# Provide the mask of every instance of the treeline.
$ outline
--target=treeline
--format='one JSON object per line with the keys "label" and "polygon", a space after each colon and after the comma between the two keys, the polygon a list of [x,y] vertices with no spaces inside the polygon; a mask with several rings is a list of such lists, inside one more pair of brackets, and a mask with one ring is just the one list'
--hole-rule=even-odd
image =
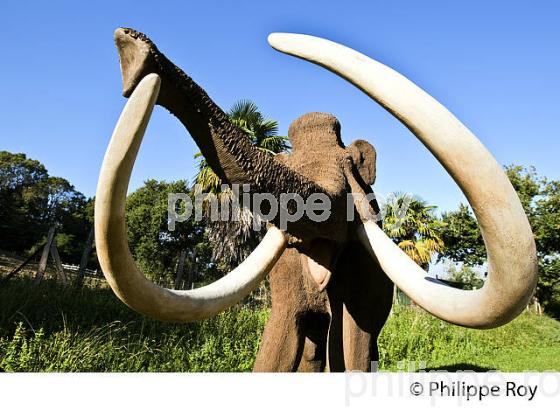
{"label": "treeline", "polygon": [[22,254],[30,253],[45,242],[50,226],[56,227],[56,244],[61,257],[66,263],[79,263],[83,250],[83,246],[93,222],[93,202],[76,190],[69,181],[63,178],[51,176],[43,164],[36,160],[27,158],[25,154],[0,151],[0,249]]}
{"label": "treeline", "polygon": [[[188,287],[195,283],[210,282],[223,275],[224,271],[219,262],[215,262],[212,257],[213,247],[208,238],[205,221],[196,221],[192,218],[177,224],[173,231],[168,230],[168,194],[175,193],[190,193],[187,182],[183,180],[173,182],[146,180],[144,185],[129,195],[126,204],[126,218],[128,230],[128,239],[130,248],[140,269],[155,282],[168,285],[172,283],[180,288],[181,284]],[[180,258],[183,266],[181,277],[177,277]]]}
{"label": "treeline", "polygon": [[[0,151],[0,249],[24,256],[30,255],[45,244],[50,227],[56,228],[55,243],[63,263],[79,264],[93,223],[94,199],[86,197],[75,189],[70,182],[62,178],[51,176],[43,164],[36,160],[30,159],[24,154]],[[169,182],[149,180],[127,198],[127,220],[129,244],[138,265],[146,275],[156,282],[168,285],[176,283],[177,265],[183,251],[183,265],[185,274],[176,285],[191,284],[196,281],[209,281],[222,274],[218,264],[211,262],[211,247],[206,235],[204,222],[188,221],[177,225],[177,229],[171,233],[167,228],[167,193],[189,193],[186,181]],[[90,269],[100,268],[94,251],[88,265]]]}
{"label": "treeline", "polygon": [[[190,193],[188,183],[183,180],[172,182],[149,180],[127,198],[126,211],[129,245],[139,267],[151,280],[166,285],[173,284],[178,287],[211,281],[223,274],[240,255],[249,253],[254,245],[249,235],[244,240],[240,232],[250,231],[251,220],[246,221],[247,227],[236,226],[229,230],[206,221],[191,220],[177,224],[175,231],[168,231],[168,193]],[[29,255],[43,243],[50,227],[55,226],[57,230],[56,243],[64,263],[78,264],[89,232],[93,223],[94,200],[78,192],[67,180],[49,175],[44,165],[21,154],[15,154],[0,151],[0,249]],[[409,202],[407,214],[396,217],[406,197],[397,195],[392,203],[386,204],[385,231],[410,257],[426,270],[436,261],[449,261],[453,264],[449,270],[447,278],[472,288],[481,286],[483,277],[475,273],[485,269],[486,251],[476,220],[468,206],[461,204],[457,210],[438,215],[436,207],[416,197]],[[511,166],[504,168],[518,194],[532,227],[538,252],[539,278],[535,296],[548,313],[560,318],[560,182],[539,176],[534,167]],[[232,241],[227,240],[227,235],[242,238],[231,247]],[[94,252],[90,262],[90,268],[98,267]],[[184,277],[177,277],[179,266],[183,266]]]}

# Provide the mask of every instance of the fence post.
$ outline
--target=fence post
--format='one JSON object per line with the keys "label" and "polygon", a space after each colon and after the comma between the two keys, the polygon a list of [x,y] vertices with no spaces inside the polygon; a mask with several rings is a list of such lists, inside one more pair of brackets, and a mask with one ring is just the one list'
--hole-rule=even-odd
{"label": "fence post", "polygon": [[55,232],[55,227],[51,226],[48,231],[47,240],[43,250],[39,265],[36,276],[34,280],[33,285],[38,285],[42,281],[46,268],[50,251],[51,245],[52,244]]}
{"label": "fence post", "polygon": [[53,241],[51,245],[50,251],[52,259],[54,263],[57,274],[63,285],[66,286],[68,282],[67,279],[66,275],[63,269],[58,251],[55,242]]}
{"label": "fence post", "polygon": [[8,274],[7,276],[0,281],[0,283],[4,283],[11,279],[13,277],[18,273],[28,264],[41,252],[41,248],[39,247],[38,246],[37,250],[22,263]]}
{"label": "fence post", "polygon": [[184,268],[186,256],[186,250],[182,250],[180,254],[178,262],[176,271],[175,278],[174,288],[177,289],[180,287],[184,271]]}
{"label": "fence post", "polygon": [[81,258],[80,265],[78,270],[75,284],[76,288],[80,288],[83,286],[83,282],[85,275],[85,273],[90,256],[93,245],[94,233],[94,228],[92,227],[89,232],[85,247]]}
{"label": "fence post", "polygon": [[188,289],[192,289],[194,288],[194,284],[197,277],[198,264],[197,263],[197,252],[196,248],[194,248],[191,255],[190,254],[189,263],[189,269],[187,273],[186,288]]}

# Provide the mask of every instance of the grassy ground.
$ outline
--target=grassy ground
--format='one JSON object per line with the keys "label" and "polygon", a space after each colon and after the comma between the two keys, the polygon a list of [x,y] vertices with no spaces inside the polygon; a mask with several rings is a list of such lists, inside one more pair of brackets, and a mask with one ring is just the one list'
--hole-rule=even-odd
{"label": "grassy ground", "polygon": [[[0,368],[6,371],[245,371],[251,370],[268,310],[239,306],[201,323],[178,325],[153,321],[137,314],[126,307],[104,286],[90,285],[81,290],[63,288],[50,279],[34,289],[26,278],[14,278],[9,282],[0,286]],[[526,313],[502,328],[486,331],[469,330],[447,324],[418,309],[401,308],[394,311],[379,338],[381,370],[417,369],[480,370],[496,369],[506,371],[541,370],[560,370],[560,323],[547,317]]]}
{"label": "grassy ground", "polygon": [[449,370],[473,370],[477,371],[498,370],[510,372],[560,370],[560,322],[543,315],[537,315],[533,313],[524,313],[507,325],[491,330],[474,330],[451,325],[417,309],[402,308],[396,310],[385,326],[380,337],[380,368],[388,370],[396,370],[409,367],[415,370],[419,368]]}
{"label": "grassy ground", "polygon": [[262,330],[267,312],[241,307],[235,308],[210,320],[186,325],[179,325],[155,321],[145,318],[129,309],[112,294],[111,290],[104,287],[87,287],[81,290],[65,289],[52,280],[44,281],[39,287],[32,289],[30,280],[13,280],[8,285],[0,286],[0,367],[7,371],[247,371],[251,368],[258,345],[258,336]]}

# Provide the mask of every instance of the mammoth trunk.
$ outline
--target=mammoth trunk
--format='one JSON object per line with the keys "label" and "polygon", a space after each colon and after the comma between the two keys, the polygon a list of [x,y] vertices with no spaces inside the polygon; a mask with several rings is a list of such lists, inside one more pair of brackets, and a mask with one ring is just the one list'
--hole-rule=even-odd
{"label": "mammoth trunk", "polygon": [[[119,54],[123,84],[123,96],[130,96],[140,81],[148,74],[155,73],[161,78],[161,88],[156,104],[163,106],[176,116],[187,129],[211,167],[224,183],[235,184],[249,184],[251,193],[269,193],[278,199],[281,193],[296,193],[306,200],[312,193],[324,193],[330,196],[325,189],[276,160],[272,155],[253,146],[248,136],[233,124],[224,112],[193,79],[164,56],[146,35],[128,28],[120,28],[115,31],[115,41]],[[298,235],[314,230],[313,221],[304,218],[288,227],[288,232]],[[296,211],[294,202],[287,204],[291,214]],[[278,226],[277,219],[271,219]]]}

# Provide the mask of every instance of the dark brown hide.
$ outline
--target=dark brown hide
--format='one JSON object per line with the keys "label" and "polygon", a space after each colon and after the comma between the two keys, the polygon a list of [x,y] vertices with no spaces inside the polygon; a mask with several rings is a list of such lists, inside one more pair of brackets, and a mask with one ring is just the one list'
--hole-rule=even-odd
{"label": "dark brown hide", "polygon": [[328,363],[329,370],[338,372],[351,370],[370,371],[372,361],[378,361],[377,339],[391,308],[393,284],[358,242],[349,242],[340,254],[331,280],[326,290],[321,291],[307,270],[303,261],[305,256],[294,247],[287,249],[269,276],[272,296],[272,311],[264,331],[261,344],[254,367],[255,372],[323,371]]}
{"label": "dark brown hide", "polygon": [[328,293],[331,311],[331,323],[328,344],[328,357],[330,371],[346,371],[350,370],[371,371],[371,362],[379,360],[377,341],[378,336],[388,316],[392,304],[393,284],[377,264],[358,242],[350,242],[340,256],[334,277],[328,288]]}
{"label": "dark brown hide", "polygon": [[[378,360],[377,339],[391,307],[393,285],[380,268],[358,242],[349,241],[344,244],[323,239],[293,241],[293,246],[286,250],[270,274],[272,301],[271,315],[264,332],[262,342],[254,367],[254,371],[323,371],[328,364],[330,371],[360,370],[369,372],[372,362]],[[324,184],[338,185],[347,192],[372,193],[367,182],[375,180],[375,149],[366,141],[356,141],[345,151],[340,138],[340,125],[333,115],[321,113],[309,113],[295,120],[289,128],[289,137],[294,149],[290,155],[283,155],[280,160],[291,168]],[[370,205],[377,211],[377,204],[374,200]],[[325,271],[328,278],[321,278]],[[311,269],[315,269],[320,272],[316,274]]]}

